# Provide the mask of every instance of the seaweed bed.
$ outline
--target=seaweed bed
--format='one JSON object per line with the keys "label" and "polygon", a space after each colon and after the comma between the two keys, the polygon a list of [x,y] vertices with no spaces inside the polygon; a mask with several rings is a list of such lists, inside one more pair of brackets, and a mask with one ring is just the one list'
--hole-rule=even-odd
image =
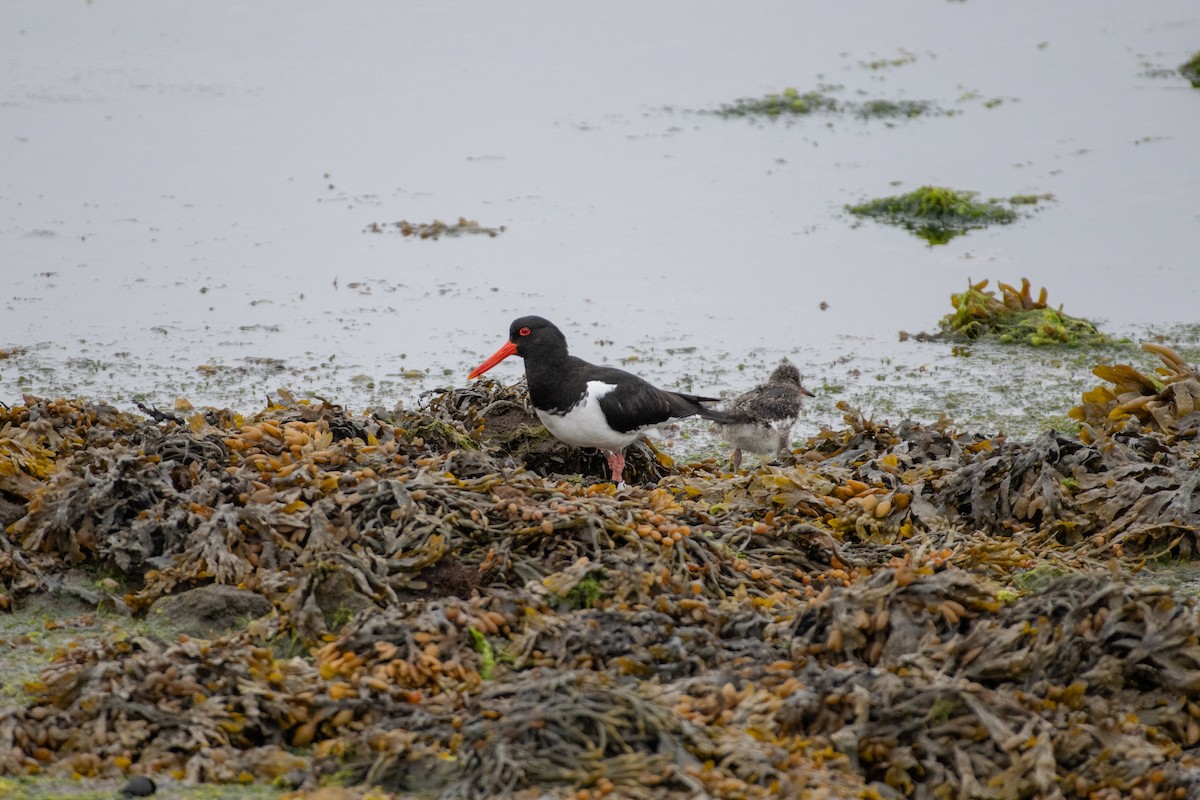
{"label": "seaweed bed", "polygon": [[1096,368],[1105,384],[1083,395],[1079,435],[1050,432],[1028,442],[957,431],[947,423],[878,423],[845,406],[845,428],[823,431],[794,452],[795,462],[729,475],[712,461],[678,466],[643,444],[629,458],[638,485],[623,492],[573,476],[594,473],[600,459],[550,442],[532,421],[522,390],[489,383],[434,394],[419,410],[352,414],[332,404],[282,398],[250,419],[216,409],[129,414],[100,402],[32,399],[0,414],[1,606],[14,610],[53,590],[73,568],[93,571],[100,604],[137,618],[216,587],[262,604],[254,620],[218,636],[113,635],[91,647],[67,645],[0,715],[0,775],[151,776],[177,780],[271,783],[309,789],[330,782],[428,797],[681,797],[1183,798],[1200,791],[1200,618],[1191,596],[1135,577],[1149,559],[1194,557],[1200,520],[1199,375],[1171,350],[1153,345],[1165,366],[1153,377],[1121,365]]}

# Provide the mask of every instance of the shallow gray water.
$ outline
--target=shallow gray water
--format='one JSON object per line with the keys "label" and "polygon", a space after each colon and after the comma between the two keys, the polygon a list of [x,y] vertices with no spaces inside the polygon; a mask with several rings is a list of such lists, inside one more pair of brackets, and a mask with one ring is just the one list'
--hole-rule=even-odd
{"label": "shallow gray water", "polygon": [[[838,398],[885,416],[953,414],[962,421],[1033,429],[1096,381],[1073,359],[1008,349],[986,351],[986,368],[942,345],[899,343],[897,330],[932,330],[968,278],[1030,279],[1070,312],[1132,337],[1196,321],[1200,240],[1200,92],[1171,71],[1200,47],[1200,6],[1193,1],[865,2],[850,4],[688,2],[489,3],[137,2],[8,2],[0,39],[0,258],[6,285],[0,347],[22,349],[0,363],[0,399],[79,392],[128,406],[136,398],[255,409],[279,385],[350,405],[411,403],[422,389],[466,382],[465,373],[501,343],[513,316],[538,312],[563,326],[578,356],[622,364],[664,385],[731,395],[762,379],[779,357],[793,358],[819,396],[806,412],[808,429],[838,421]],[[843,205],[925,184],[976,190],[986,197],[1049,192],[1057,199],[1015,225],[975,232],[933,249],[905,231],[849,217]],[[828,115],[786,123],[723,119],[701,111],[792,86],[855,99],[928,100],[957,113],[894,123]],[[453,221],[462,215],[504,233],[425,241],[366,231],[371,223]],[[521,362],[512,358],[492,374],[515,381]],[[1195,343],[1191,328],[1168,334]]]}

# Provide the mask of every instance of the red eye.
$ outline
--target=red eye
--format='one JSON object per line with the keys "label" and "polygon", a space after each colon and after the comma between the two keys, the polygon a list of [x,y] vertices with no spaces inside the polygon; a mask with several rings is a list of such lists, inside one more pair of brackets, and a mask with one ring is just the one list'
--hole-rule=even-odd
{"label": "red eye", "polygon": [[527,336],[531,334],[531,329],[528,327],[522,327],[518,332],[520,336]]}

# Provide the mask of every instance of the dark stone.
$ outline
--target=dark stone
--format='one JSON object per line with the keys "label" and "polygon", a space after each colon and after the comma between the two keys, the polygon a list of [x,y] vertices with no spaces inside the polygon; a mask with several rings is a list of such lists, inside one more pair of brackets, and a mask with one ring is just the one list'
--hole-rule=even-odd
{"label": "dark stone", "polygon": [[154,794],[157,788],[155,782],[151,779],[145,776],[133,776],[121,791],[122,796],[127,798],[134,797],[146,797]]}
{"label": "dark stone", "polygon": [[205,637],[210,637],[244,627],[247,622],[270,612],[273,606],[267,599],[251,591],[224,585],[213,584],[193,589],[171,596],[161,598],[152,605],[150,613],[180,632]]}
{"label": "dark stone", "polygon": [[0,533],[3,533],[8,526],[25,516],[26,512],[26,506],[24,502],[15,502],[10,497],[0,492]]}
{"label": "dark stone", "polygon": [[371,598],[361,592],[350,573],[340,569],[335,569],[324,575],[314,589],[313,598],[323,617],[327,630],[337,631],[356,614],[364,609],[374,607],[375,603]]}

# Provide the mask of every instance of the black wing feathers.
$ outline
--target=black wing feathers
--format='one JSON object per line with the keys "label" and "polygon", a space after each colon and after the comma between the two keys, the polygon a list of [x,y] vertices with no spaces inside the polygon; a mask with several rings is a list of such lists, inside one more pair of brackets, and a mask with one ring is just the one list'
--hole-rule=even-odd
{"label": "black wing feathers", "polygon": [[604,367],[595,369],[588,379],[615,384],[614,388],[601,398],[600,405],[611,427],[620,432],[626,432],[663,423],[669,420],[698,415],[716,421],[726,420],[723,415],[700,404],[713,399],[690,394],[672,392],[660,389],[640,378],[615,368]]}
{"label": "black wing feathers", "polygon": [[701,402],[716,402],[715,398],[665,391],[632,374],[614,367],[593,365],[572,356],[558,359],[526,359],[525,368],[531,399],[537,408],[554,413],[565,413],[577,404],[583,396],[589,382],[594,381],[615,386],[598,401],[612,429],[623,433],[660,424],[669,420],[696,415],[718,422],[731,422],[724,414],[702,406]]}

